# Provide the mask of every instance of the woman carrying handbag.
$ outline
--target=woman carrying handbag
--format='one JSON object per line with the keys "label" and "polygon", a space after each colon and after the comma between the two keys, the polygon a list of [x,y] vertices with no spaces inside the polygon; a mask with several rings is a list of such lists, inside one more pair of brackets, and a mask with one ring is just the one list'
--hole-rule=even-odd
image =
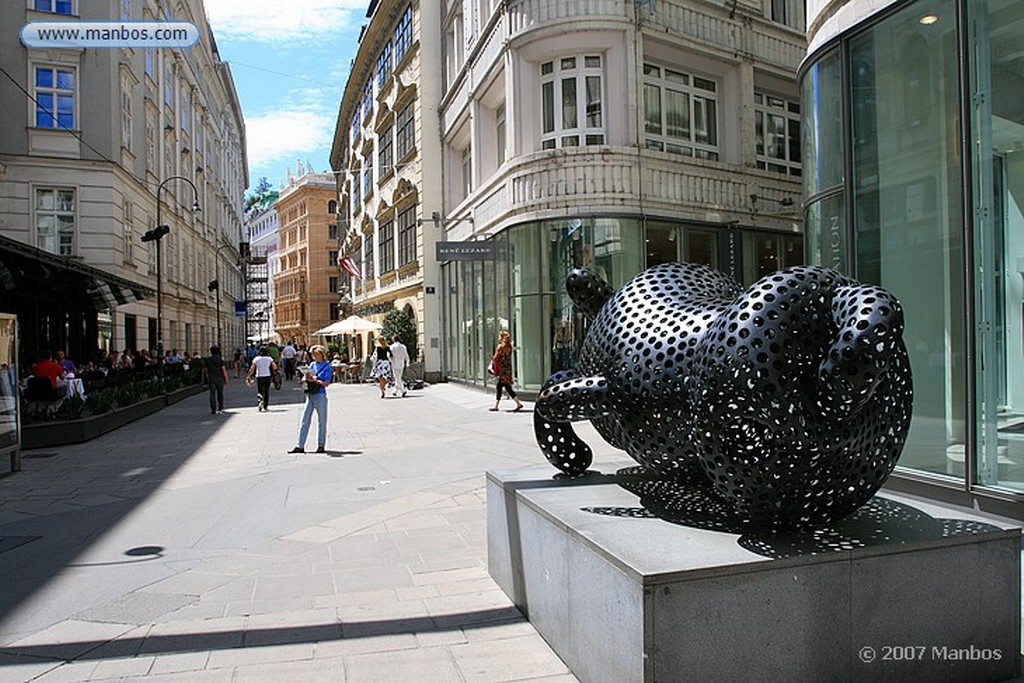
{"label": "woman carrying handbag", "polygon": [[306,370],[302,379],[305,389],[305,404],[297,444],[289,453],[303,453],[305,444],[311,424],[312,414],[315,410],[317,414],[318,424],[318,445],[315,453],[325,453],[328,405],[326,388],[332,381],[332,370],[330,362],[326,360],[327,349],[320,345],[315,345],[309,348],[314,360]]}
{"label": "woman carrying handbag", "polygon": [[497,380],[495,405],[488,410],[498,411],[503,388],[508,396],[515,401],[516,407],[512,412],[519,412],[524,407],[512,387],[513,378],[512,363],[512,355],[513,351],[508,330],[502,330],[499,334],[497,347],[492,358],[492,368],[495,368]]}

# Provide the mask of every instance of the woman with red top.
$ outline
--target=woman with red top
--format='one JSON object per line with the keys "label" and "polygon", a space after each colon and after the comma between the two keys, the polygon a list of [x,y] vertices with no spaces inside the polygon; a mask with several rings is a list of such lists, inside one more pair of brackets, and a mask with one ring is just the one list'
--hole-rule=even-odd
{"label": "woman with red top", "polygon": [[491,360],[497,365],[497,376],[496,397],[494,406],[488,410],[493,411],[498,411],[503,388],[508,396],[515,401],[516,407],[513,412],[518,412],[524,407],[512,387],[513,378],[512,361],[512,355],[513,351],[510,339],[510,334],[506,329],[499,332],[498,345]]}

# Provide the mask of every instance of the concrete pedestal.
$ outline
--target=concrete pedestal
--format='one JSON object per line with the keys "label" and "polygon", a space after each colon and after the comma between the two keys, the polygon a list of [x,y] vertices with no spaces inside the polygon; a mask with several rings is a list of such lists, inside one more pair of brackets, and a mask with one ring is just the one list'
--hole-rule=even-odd
{"label": "concrete pedestal", "polygon": [[983,520],[916,503],[892,495],[878,496],[853,524],[806,534],[733,533],[667,522],[647,512],[614,472],[633,463],[614,463],[575,481],[562,478],[546,467],[487,472],[489,573],[582,682],[591,683],[698,681],[1002,681],[1019,674],[1021,537],[1019,530],[1004,530]]}

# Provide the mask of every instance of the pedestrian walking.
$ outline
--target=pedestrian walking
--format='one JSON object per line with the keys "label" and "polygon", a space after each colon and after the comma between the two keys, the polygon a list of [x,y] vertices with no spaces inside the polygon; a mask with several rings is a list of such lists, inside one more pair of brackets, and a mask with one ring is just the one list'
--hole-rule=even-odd
{"label": "pedestrian walking", "polygon": [[281,359],[284,371],[284,380],[291,381],[295,378],[296,372],[296,362],[297,350],[290,340],[281,350]]}
{"label": "pedestrian walking", "polygon": [[376,341],[375,354],[375,363],[371,374],[371,378],[376,379],[379,386],[381,399],[385,398],[386,386],[393,380],[392,369],[390,358],[390,349],[388,345],[386,337],[378,337]]}
{"label": "pedestrian walking", "polygon": [[513,380],[512,359],[513,351],[509,332],[503,329],[499,334],[498,344],[492,358],[492,364],[496,366],[496,376],[497,382],[495,404],[488,410],[498,411],[503,389],[509,397],[515,401],[516,407],[512,412],[519,412],[524,407],[512,387]]}
{"label": "pedestrian walking", "polygon": [[258,408],[260,412],[269,410],[270,394],[270,388],[273,376],[277,369],[276,364],[273,360],[267,347],[263,345],[252,361],[246,379],[247,383],[251,383],[254,376],[257,388]]}
{"label": "pedestrian walking", "polygon": [[331,383],[332,375],[332,370],[330,362],[326,360],[327,349],[321,345],[314,345],[309,349],[314,361],[306,368],[303,380],[305,387],[305,403],[300,425],[297,445],[288,453],[303,453],[311,424],[312,414],[315,410],[317,414],[318,427],[317,453],[326,453],[327,417],[328,405],[326,387]]}
{"label": "pedestrian walking", "polygon": [[402,397],[406,396],[407,390],[403,379],[404,371],[409,363],[409,355],[406,347],[400,340],[396,338],[389,347],[391,364],[395,382],[393,395],[398,396],[400,392]]}
{"label": "pedestrian walking", "polygon": [[234,369],[235,377],[237,380],[240,376],[242,365],[242,352],[240,348],[236,347],[233,357]]}
{"label": "pedestrian walking", "polygon": [[203,364],[201,373],[203,380],[208,386],[211,413],[215,415],[224,411],[224,388],[229,379],[225,363],[219,346],[214,345],[209,348],[210,355]]}

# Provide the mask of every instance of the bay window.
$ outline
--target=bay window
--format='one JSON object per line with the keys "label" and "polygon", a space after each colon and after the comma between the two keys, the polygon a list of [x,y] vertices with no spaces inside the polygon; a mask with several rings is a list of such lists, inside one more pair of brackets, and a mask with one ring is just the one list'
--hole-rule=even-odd
{"label": "bay window", "polygon": [[597,55],[563,56],[540,65],[541,109],[541,149],[548,149],[605,143],[603,112],[603,75],[601,57]]}
{"label": "bay window", "polygon": [[644,63],[644,104],[645,144],[647,148],[692,157],[719,160],[717,114],[717,83],[710,79],[654,64]]}
{"label": "bay window", "polygon": [[801,115],[799,102],[755,91],[755,121],[757,146],[756,151],[758,168],[794,176],[801,176],[801,145],[800,122]]}

